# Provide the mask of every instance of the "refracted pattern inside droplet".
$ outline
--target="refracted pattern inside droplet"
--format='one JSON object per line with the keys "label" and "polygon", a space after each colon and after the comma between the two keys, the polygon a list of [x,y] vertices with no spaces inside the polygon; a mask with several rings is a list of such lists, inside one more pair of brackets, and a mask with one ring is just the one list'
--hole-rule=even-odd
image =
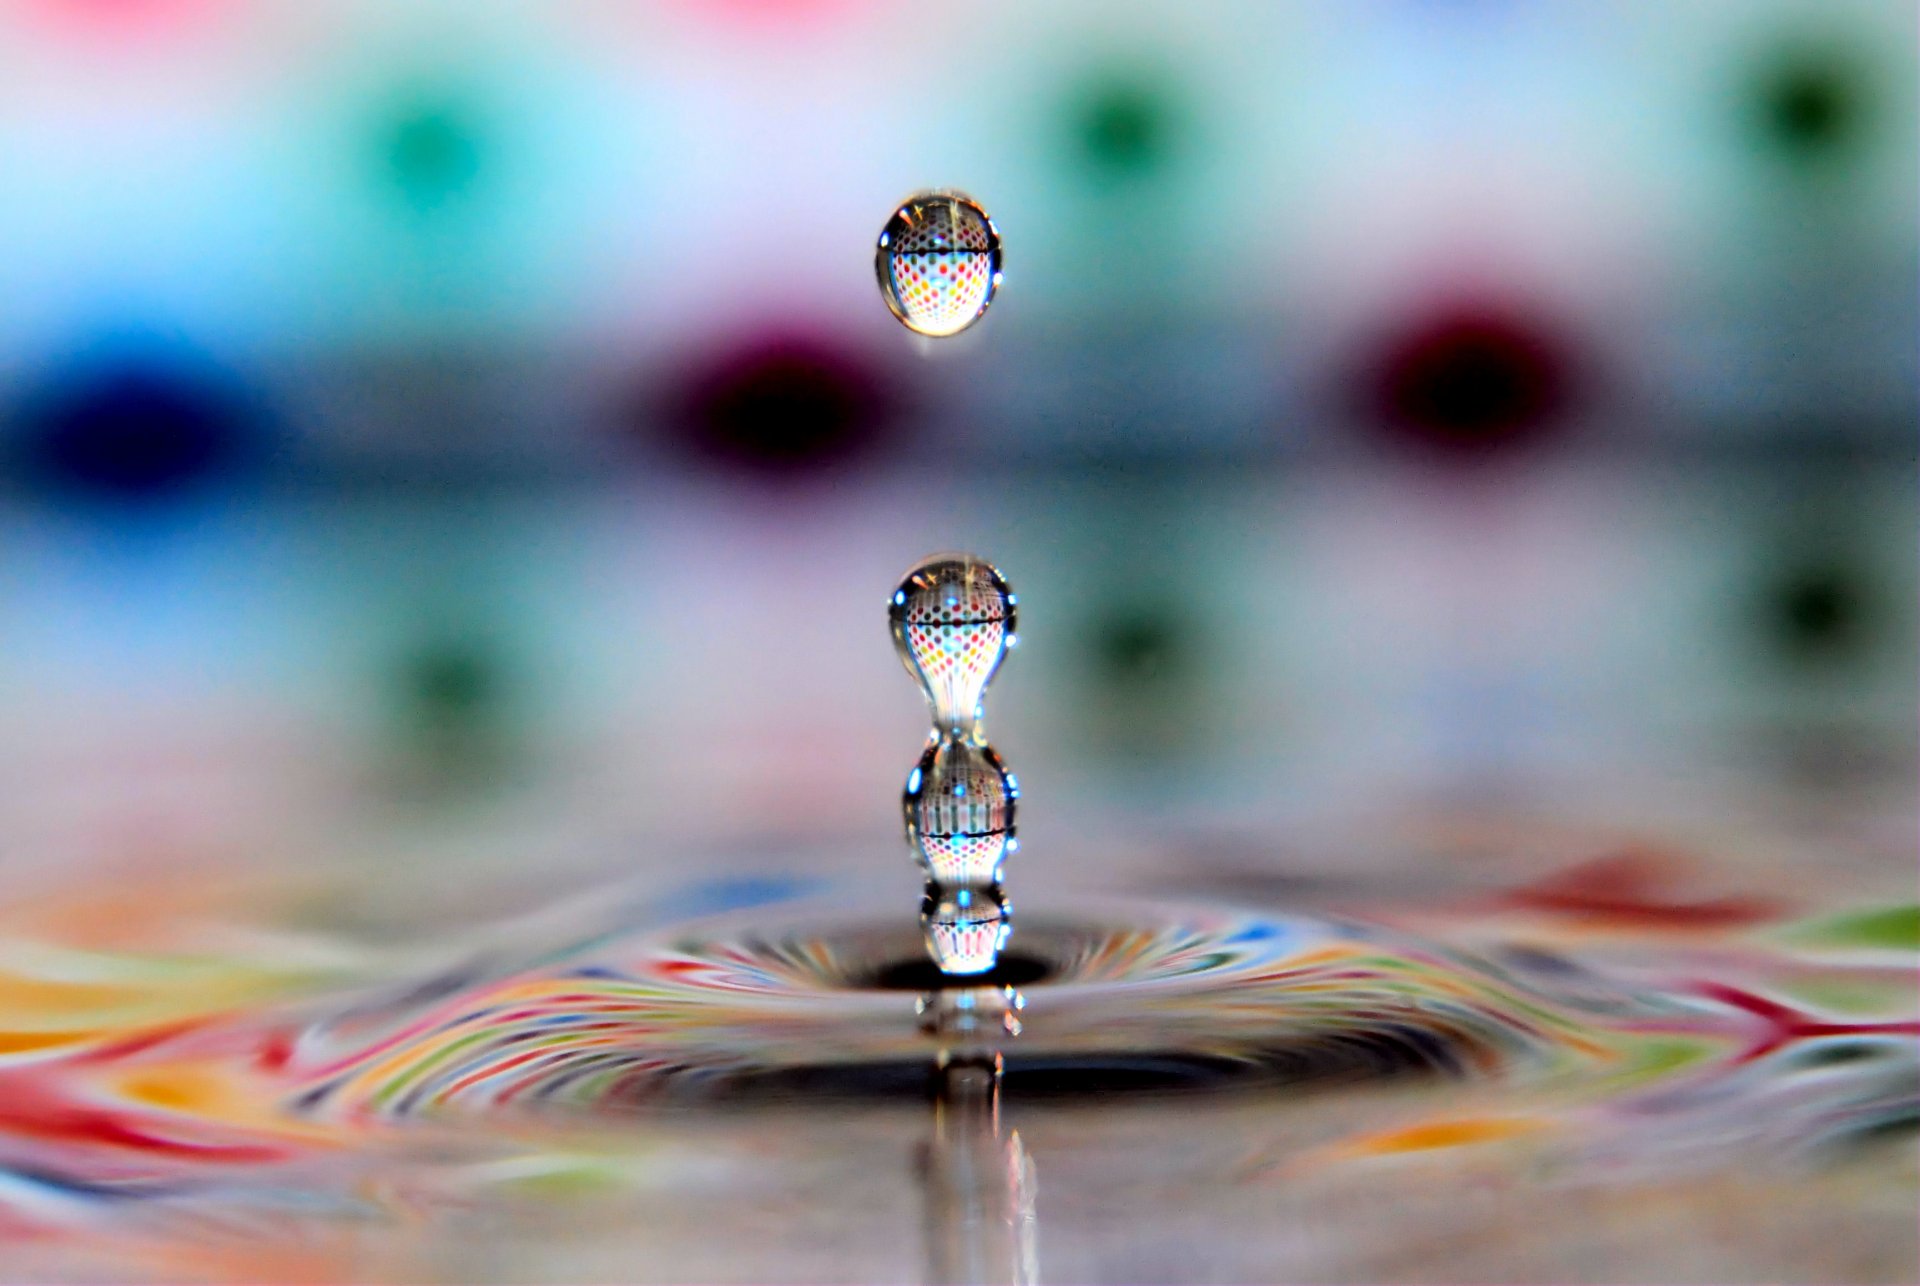
{"label": "refracted pattern inside droplet", "polygon": [[880,276],[892,310],[911,330],[941,338],[960,332],[980,317],[992,300],[1000,259],[998,238],[980,207],[962,198],[930,193],[903,204],[886,226],[880,250]]}
{"label": "refracted pattern inside droplet", "polygon": [[896,592],[889,612],[904,661],[924,686],[938,726],[951,729],[969,729],[975,720],[986,687],[1004,656],[1014,627],[1013,608],[1005,580],[987,563],[963,557],[935,556],[912,570]]}
{"label": "refracted pattern inside droplet", "polygon": [[909,778],[905,807],[909,841],[914,845],[929,878],[944,884],[993,884],[1000,878],[1001,865],[1013,835],[1014,805],[1012,786],[992,749],[962,737],[943,736],[930,746]]}
{"label": "refracted pattern inside droplet", "polygon": [[1011,933],[1011,909],[999,887],[1002,860],[1013,847],[1013,801],[1018,789],[984,736],[982,703],[985,690],[1013,638],[1016,600],[1007,582],[990,563],[968,554],[941,554],[924,559],[908,572],[890,600],[889,616],[896,649],[907,669],[918,678],[934,715],[933,741],[909,776],[904,800],[907,836],[929,877],[921,914],[925,950],[945,974],[967,976],[990,972]]}
{"label": "refracted pattern inside droplet", "polygon": [[909,647],[933,691],[935,713],[944,724],[969,717],[979,701],[979,697],[1002,652],[1003,624],[988,617],[961,624],[935,625],[907,625],[906,632]]}
{"label": "refracted pattern inside droplet", "polygon": [[929,891],[922,917],[927,949],[938,967],[947,975],[975,975],[992,970],[1009,935],[1011,910],[1000,890],[994,884],[953,887],[936,883]]}
{"label": "refracted pattern inside droplet", "polygon": [[976,832],[921,832],[918,843],[930,877],[945,883],[993,883],[999,878],[1006,847],[1007,832],[1002,829]]}
{"label": "refracted pattern inside droplet", "polygon": [[977,252],[937,252],[918,254],[896,253],[890,263],[901,307],[913,321],[917,329],[941,334],[957,329],[979,315],[989,293],[992,268],[989,255]]}

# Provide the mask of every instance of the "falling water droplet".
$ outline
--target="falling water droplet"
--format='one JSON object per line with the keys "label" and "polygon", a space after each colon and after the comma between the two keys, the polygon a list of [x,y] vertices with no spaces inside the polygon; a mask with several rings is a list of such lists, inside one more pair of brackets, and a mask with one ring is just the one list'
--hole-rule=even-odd
{"label": "falling water droplet", "polygon": [[1003,857],[1012,850],[1016,788],[994,749],[969,737],[942,735],[932,741],[908,779],[903,802],[908,836],[930,879],[945,884],[994,884],[1000,882]]}
{"label": "falling water droplet", "polygon": [[889,614],[895,646],[908,670],[920,681],[931,707],[937,733],[979,738],[980,706],[984,691],[1012,642],[1016,621],[1015,599],[1005,579],[991,564],[967,554],[937,554],[922,560],[904,578],[890,600]]}
{"label": "falling water droplet", "polygon": [[876,249],[876,273],[889,310],[912,331],[930,337],[949,337],[966,329],[984,315],[1002,278],[1001,237],[980,204],[957,192],[934,191],[916,194],[898,207],[881,232]]}
{"label": "falling water droplet", "polygon": [[994,967],[1011,931],[1012,907],[997,885],[952,885],[929,884],[921,915],[928,952],[942,971],[951,975],[983,974]]}

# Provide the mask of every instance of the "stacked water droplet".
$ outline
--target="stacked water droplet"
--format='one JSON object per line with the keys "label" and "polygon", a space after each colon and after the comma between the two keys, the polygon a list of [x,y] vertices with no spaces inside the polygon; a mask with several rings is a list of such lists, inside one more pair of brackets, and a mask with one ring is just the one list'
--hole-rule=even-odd
{"label": "stacked water droplet", "polygon": [[1012,911],[1002,888],[1004,858],[1017,849],[1014,818],[1019,785],[985,737],[982,706],[985,689],[1016,638],[1016,597],[999,571],[984,560],[965,554],[938,554],[922,560],[903,579],[888,605],[892,634],[901,659],[923,688],[934,721],[928,744],[907,780],[903,801],[907,836],[928,878],[921,916],[927,949],[943,974],[978,975],[992,970],[1010,933]]}

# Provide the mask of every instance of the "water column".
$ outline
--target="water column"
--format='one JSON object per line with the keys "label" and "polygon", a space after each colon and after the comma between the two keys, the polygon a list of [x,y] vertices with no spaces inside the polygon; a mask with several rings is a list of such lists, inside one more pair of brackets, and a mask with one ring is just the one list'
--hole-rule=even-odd
{"label": "water column", "polygon": [[1000,571],[982,559],[966,554],[938,554],[922,560],[908,572],[889,602],[892,635],[903,663],[921,684],[934,723],[925,749],[908,776],[903,797],[905,830],[927,879],[921,914],[927,950],[944,975],[967,977],[992,970],[1011,931],[1011,909],[1002,888],[1004,858],[1018,849],[1014,831],[1018,784],[987,740],[981,708],[985,690],[1007,651],[1015,645],[1016,598]]}

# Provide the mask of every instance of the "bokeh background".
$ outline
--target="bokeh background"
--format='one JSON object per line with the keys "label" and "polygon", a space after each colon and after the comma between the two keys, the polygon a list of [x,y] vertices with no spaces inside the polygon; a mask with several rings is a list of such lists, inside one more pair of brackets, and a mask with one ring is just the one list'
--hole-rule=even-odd
{"label": "bokeh background", "polygon": [[[1022,880],[1099,882],[1103,857],[1170,835],[1193,862],[1327,832],[1328,818],[1484,807],[1601,819],[1625,831],[1735,792],[1774,815],[1892,816],[1877,842],[1909,864],[1916,757],[1916,15],[1906,0],[1408,0],[915,6],[848,0],[239,3],[228,0],[7,0],[0,12],[0,834],[14,891],[169,872],[312,872],[369,890],[397,924],[430,920],[472,883],[530,891],[638,862],[845,871],[898,842],[897,792],[925,719],[887,644],[883,599],[917,555],[962,546],[996,559],[1022,592],[1023,639],[988,703],[997,743],[1024,780]],[[895,200],[936,185],[977,195],[1006,237],[1007,284],[983,325],[944,344],[910,337],[876,297],[871,244]],[[905,856],[873,874],[913,903]]]}

